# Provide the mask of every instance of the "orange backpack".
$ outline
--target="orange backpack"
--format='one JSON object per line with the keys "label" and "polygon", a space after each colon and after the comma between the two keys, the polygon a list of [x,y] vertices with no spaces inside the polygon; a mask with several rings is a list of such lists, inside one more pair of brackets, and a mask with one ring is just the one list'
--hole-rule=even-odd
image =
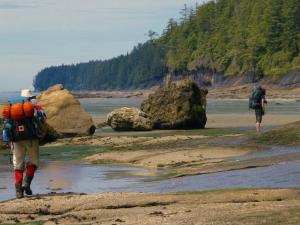
{"label": "orange backpack", "polygon": [[34,115],[34,106],[32,102],[31,101],[27,101],[23,103],[16,103],[12,105],[8,105],[4,106],[3,111],[2,109],[2,114],[5,119],[10,119],[16,121],[22,120],[26,118],[32,118]]}
{"label": "orange backpack", "polygon": [[28,101],[23,104],[23,109],[25,116],[25,117],[29,118],[32,118],[34,115],[34,106],[32,102],[30,101]]}
{"label": "orange backpack", "polygon": [[2,110],[2,115],[4,119],[10,119],[10,115],[11,107],[10,105],[5,105]]}

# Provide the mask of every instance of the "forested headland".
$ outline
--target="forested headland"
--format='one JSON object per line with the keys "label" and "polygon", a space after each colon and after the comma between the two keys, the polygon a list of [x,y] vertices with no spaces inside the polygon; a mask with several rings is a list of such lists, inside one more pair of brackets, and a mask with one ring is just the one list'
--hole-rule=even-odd
{"label": "forested headland", "polygon": [[[267,78],[274,81],[300,69],[300,0],[217,0],[189,8],[185,6],[180,12],[180,20],[170,19],[163,33],[158,38],[153,31],[149,32],[150,40],[143,44],[138,44],[130,53],[105,61],[94,61],[72,65],[53,66],[44,69],[36,75],[34,82],[35,89],[41,91],[56,83],[62,83],[67,88],[73,90],[97,90],[118,89],[145,88],[161,83],[165,74],[169,73],[176,77],[194,75],[200,81],[202,76],[209,80],[216,74],[225,78],[239,76],[249,76],[249,74],[256,79]],[[207,82],[209,86],[214,82]]]}

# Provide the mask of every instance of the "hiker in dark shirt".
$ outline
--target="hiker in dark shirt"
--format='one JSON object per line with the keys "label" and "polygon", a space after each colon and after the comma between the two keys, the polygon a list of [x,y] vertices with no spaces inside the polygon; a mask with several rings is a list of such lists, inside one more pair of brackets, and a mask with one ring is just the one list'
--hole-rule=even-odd
{"label": "hiker in dark shirt", "polygon": [[259,133],[261,132],[261,128],[262,118],[264,116],[265,112],[265,108],[267,104],[266,95],[266,90],[263,88],[259,86],[258,85],[252,92],[249,99],[249,108],[253,109],[255,110],[256,122],[256,129],[257,133]]}

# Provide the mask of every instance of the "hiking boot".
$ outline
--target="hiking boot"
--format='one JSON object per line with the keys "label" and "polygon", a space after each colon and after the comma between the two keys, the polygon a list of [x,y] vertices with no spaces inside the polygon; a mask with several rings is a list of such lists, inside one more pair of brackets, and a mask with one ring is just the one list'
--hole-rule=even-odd
{"label": "hiking boot", "polygon": [[17,199],[20,199],[24,197],[24,190],[21,184],[15,184],[16,196]]}
{"label": "hiking boot", "polygon": [[30,187],[33,177],[25,176],[23,182],[23,188],[25,192],[26,195],[32,195],[32,191]]}

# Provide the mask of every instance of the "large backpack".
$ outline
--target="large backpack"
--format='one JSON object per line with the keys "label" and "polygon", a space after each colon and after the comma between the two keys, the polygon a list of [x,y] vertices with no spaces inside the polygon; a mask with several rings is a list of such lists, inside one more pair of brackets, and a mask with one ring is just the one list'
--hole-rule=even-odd
{"label": "large backpack", "polygon": [[255,109],[261,106],[261,102],[263,95],[263,91],[261,87],[259,87],[261,86],[254,88],[251,93],[249,97],[249,108],[251,109]]}
{"label": "large backpack", "polygon": [[46,114],[42,107],[39,105],[37,105],[36,108],[36,114],[34,118],[36,134],[40,141],[42,141],[46,136],[48,132],[48,127],[46,123]]}
{"label": "large backpack", "polygon": [[35,139],[37,138],[37,133],[35,123],[34,111],[35,111],[34,107],[29,98],[19,97],[9,101],[8,105],[4,107],[3,111],[2,113],[4,117],[10,124],[9,137],[10,141],[17,142],[17,141]]}
{"label": "large backpack", "polygon": [[29,140],[36,139],[38,138],[36,130],[34,118],[24,118],[26,119],[15,121],[16,120],[11,120],[11,126],[10,135],[11,141],[15,142],[25,140]]}

